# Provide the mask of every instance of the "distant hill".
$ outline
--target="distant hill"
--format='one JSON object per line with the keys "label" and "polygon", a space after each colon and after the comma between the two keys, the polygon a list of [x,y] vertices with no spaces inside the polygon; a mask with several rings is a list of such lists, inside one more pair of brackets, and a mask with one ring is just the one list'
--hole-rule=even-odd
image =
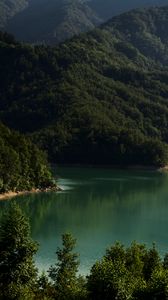
{"label": "distant hill", "polygon": [[105,20],[109,19],[114,16],[133,9],[140,8],[144,8],[150,6],[157,6],[168,5],[168,0],[124,0],[126,1],[120,0],[92,0],[87,4],[104,20]]}
{"label": "distant hill", "polygon": [[7,31],[12,32],[20,40],[38,43],[38,42],[52,44],[57,43],[63,40],[67,39],[84,31],[88,31],[101,22],[100,18],[92,11],[90,7],[78,0],[38,0],[30,2],[29,7],[22,12],[18,14],[13,18],[12,18],[7,27]]}
{"label": "distant hill", "polygon": [[[12,1],[3,0],[5,8],[9,8],[9,3],[11,2],[14,4],[10,6],[10,15],[5,19],[10,19],[4,28],[9,32],[15,35],[17,39],[34,43],[39,43],[56,44],[82,32],[89,31],[99,24],[103,23],[113,16],[117,15],[125,11],[135,8],[152,5],[164,5],[168,4],[168,0],[90,0],[28,0]],[[25,10],[21,10],[27,2],[29,2]],[[1,14],[5,16],[4,9]],[[6,9],[6,16],[8,13],[8,9]],[[2,17],[2,21],[4,22]]]}
{"label": "distant hill", "polygon": [[28,3],[28,0],[0,0],[0,28],[4,28],[8,20],[10,19],[16,14],[22,10],[27,7]]}
{"label": "distant hill", "polygon": [[35,46],[20,44],[1,34],[0,39],[0,75],[1,81],[0,100],[0,118],[6,124],[29,135],[40,147],[48,152],[50,160],[56,162],[103,164],[141,164],[163,166],[168,160],[168,52],[168,7],[135,10],[113,18],[104,25],[88,33],[84,33],[56,47],[42,46]]}

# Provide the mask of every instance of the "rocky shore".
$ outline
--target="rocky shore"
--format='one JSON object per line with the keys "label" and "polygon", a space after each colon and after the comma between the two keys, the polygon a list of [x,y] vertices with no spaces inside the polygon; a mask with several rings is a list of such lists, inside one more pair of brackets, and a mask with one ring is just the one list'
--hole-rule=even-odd
{"label": "rocky shore", "polygon": [[1,201],[10,199],[14,197],[24,195],[36,193],[49,192],[55,192],[62,191],[62,189],[60,187],[56,186],[52,187],[37,189],[33,189],[29,191],[17,191],[13,192],[15,191],[11,191],[4,193],[0,194],[0,199]]}

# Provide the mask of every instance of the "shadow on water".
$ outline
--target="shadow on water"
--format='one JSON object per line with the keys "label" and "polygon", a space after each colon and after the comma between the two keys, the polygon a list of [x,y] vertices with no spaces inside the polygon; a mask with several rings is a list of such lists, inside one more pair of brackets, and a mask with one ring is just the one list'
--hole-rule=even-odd
{"label": "shadow on water", "polygon": [[[47,267],[54,261],[54,253],[58,245],[60,245],[61,234],[65,232],[70,231],[77,238],[78,244],[77,250],[81,253],[81,271],[86,272],[92,263],[104,253],[106,247],[116,240],[119,240],[127,245],[133,240],[146,243],[150,246],[153,241],[157,242],[159,250],[165,252],[168,247],[167,229],[168,227],[168,177],[166,173],[151,172],[102,169],[76,168],[64,168],[56,170],[59,176],[58,183],[64,190],[63,192],[53,193],[55,192],[34,194],[18,197],[16,199],[25,212],[30,218],[32,229],[32,236],[41,244],[37,257],[37,263],[42,269]],[[6,202],[1,202],[1,214],[6,203]]]}

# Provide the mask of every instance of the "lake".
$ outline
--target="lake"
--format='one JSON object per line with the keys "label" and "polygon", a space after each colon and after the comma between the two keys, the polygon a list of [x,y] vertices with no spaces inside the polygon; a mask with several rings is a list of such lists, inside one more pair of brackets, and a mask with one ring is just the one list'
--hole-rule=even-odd
{"label": "lake", "polygon": [[[154,241],[161,255],[168,251],[168,174],[151,171],[119,170],[115,170],[100,168],[70,168],[60,167],[53,170],[58,178],[58,184],[64,191],[55,193],[56,192],[33,194],[15,198],[25,212],[30,218],[32,230],[32,237],[40,244],[38,252],[36,256],[36,262],[40,270],[47,270],[51,264],[55,263],[56,257],[55,252],[57,247],[61,245],[61,235],[66,232],[70,232],[77,240],[77,245],[76,249],[80,254],[80,273],[87,274],[92,264],[103,256],[105,249],[111,245],[116,241],[120,241],[127,246],[133,241],[141,242],[151,246]],[[0,203],[2,212],[7,203],[4,201]]]}

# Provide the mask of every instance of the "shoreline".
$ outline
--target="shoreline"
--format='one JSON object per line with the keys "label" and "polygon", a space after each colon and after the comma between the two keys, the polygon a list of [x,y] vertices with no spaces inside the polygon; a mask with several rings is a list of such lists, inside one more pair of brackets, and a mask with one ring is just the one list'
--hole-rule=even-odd
{"label": "shoreline", "polygon": [[[168,172],[168,165],[166,165],[163,167],[148,166],[142,165],[123,166],[111,165],[102,165],[82,164],[51,164],[54,166],[61,167],[73,168],[71,167],[80,168],[102,168],[117,170],[127,170],[134,171],[132,170],[143,171],[147,171],[164,172]],[[13,198],[17,196],[27,195],[31,194],[40,193],[55,192],[62,191],[62,189],[58,186],[54,186],[56,187],[51,187],[40,189],[36,189],[21,191],[16,191],[18,192],[11,191],[4,193],[0,194],[0,201],[8,200]]]}
{"label": "shoreline", "polygon": [[32,194],[40,193],[55,192],[61,191],[63,190],[59,187],[57,186],[55,187],[51,187],[43,189],[33,189],[29,191],[25,190],[26,191],[16,191],[18,192],[11,191],[4,193],[0,194],[0,201],[7,200],[11,199],[17,196],[27,195]]}
{"label": "shoreline", "polygon": [[157,170],[162,172],[163,171],[168,171],[168,165],[165,166],[160,168]]}

